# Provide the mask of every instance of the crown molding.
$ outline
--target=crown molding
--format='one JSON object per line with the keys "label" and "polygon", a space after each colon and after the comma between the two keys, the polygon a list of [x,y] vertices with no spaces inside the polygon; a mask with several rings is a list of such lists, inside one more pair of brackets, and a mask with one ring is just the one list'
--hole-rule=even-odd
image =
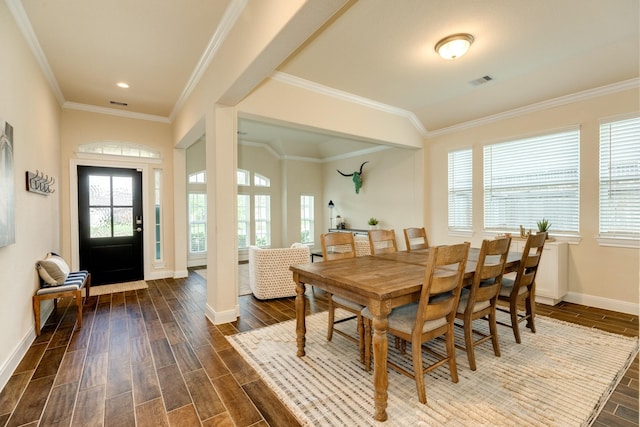
{"label": "crown molding", "polygon": [[388,113],[403,117],[409,120],[422,136],[426,136],[427,132],[422,123],[415,114],[409,111],[375,101],[356,95],[326,86],[307,80],[286,73],[275,71],[270,78],[276,81],[305,89],[328,96]]}
{"label": "crown molding", "polygon": [[18,27],[21,31],[27,43],[34,55],[59,104],[61,106],[66,102],[58,83],[44,54],[24,9],[21,0],[4,0],[13,17]]}
{"label": "crown molding", "polygon": [[170,124],[172,122],[166,117],[153,115],[126,111],[109,108],[90,105],[72,102],[64,102],[62,106],[65,109],[77,110],[110,115],[134,119],[139,120],[143,120],[164,123]]}
{"label": "crown molding", "polygon": [[382,145],[378,146],[369,148],[356,151],[323,159],[323,163],[351,158],[364,155],[386,150],[393,148],[393,147]]}
{"label": "crown molding", "polygon": [[240,145],[259,148],[263,148],[276,158],[282,161],[283,157],[283,156],[278,153],[269,145],[265,143],[242,140],[243,141],[238,140],[238,145]]}
{"label": "crown molding", "polygon": [[527,106],[510,110],[505,112],[458,124],[427,133],[427,138],[429,138],[456,132],[515,117],[552,108],[599,97],[631,89],[636,89],[640,87],[640,77],[631,79],[567,95],[532,104]]}
{"label": "crown molding", "polygon": [[193,91],[207,69],[221,46],[226,39],[233,26],[248,3],[248,0],[232,0],[226,9],[220,23],[217,27],[197,65],[192,73],[169,116],[171,122],[173,120],[184,103]]}
{"label": "crown molding", "polygon": [[330,157],[320,159],[312,157],[283,155],[278,154],[270,145],[266,143],[243,140],[242,141],[238,140],[238,144],[240,145],[265,149],[276,158],[280,160],[288,160],[303,161],[313,163],[327,163],[333,161],[351,158],[385,150],[392,148],[392,147],[382,145],[378,146],[355,151]]}

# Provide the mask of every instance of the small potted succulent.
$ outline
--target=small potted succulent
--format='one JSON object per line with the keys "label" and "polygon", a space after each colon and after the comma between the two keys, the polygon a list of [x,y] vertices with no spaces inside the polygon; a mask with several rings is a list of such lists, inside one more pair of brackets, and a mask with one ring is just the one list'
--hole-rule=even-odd
{"label": "small potted succulent", "polygon": [[378,227],[378,221],[375,217],[371,217],[368,221],[369,228],[372,229],[377,229]]}
{"label": "small potted succulent", "polygon": [[545,218],[543,218],[543,219],[537,222],[538,231],[541,232],[547,232],[547,239],[548,237],[548,231],[550,227],[551,223]]}

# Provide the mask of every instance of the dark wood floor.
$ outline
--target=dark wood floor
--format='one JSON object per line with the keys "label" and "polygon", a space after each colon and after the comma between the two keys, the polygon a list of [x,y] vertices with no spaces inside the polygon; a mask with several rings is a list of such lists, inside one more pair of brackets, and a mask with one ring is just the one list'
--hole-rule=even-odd
{"label": "dark wood floor", "polygon": [[[205,280],[192,272],[187,279],[150,281],[147,290],[91,297],[84,307],[83,328],[76,330],[73,302],[61,301],[57,312],[50,317],[42,334],[33,344],[0,394],[0,426],[167,426],[292,426],[298,424],[277,398],[227,342],[224,336],[295,318],[294,305],[292,298],[263,302],[246,295],[240,298],[241,317],[234,323],[214,326],[204,318]],[[539,306],[537,313],[629,336],[638,336],[638,317],[566,303],[553,307]],[[637,357],[594,425],[599,426],[638,426],[638,361]],[[326,299],[319,290],[315,295],[309,292],[309,312],[326,311]]]}

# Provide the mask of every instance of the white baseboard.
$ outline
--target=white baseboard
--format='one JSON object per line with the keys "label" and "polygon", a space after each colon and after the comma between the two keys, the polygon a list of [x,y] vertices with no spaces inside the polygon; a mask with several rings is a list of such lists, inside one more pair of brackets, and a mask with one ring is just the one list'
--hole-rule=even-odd
{"label": "white baseboard", "polygon": [[568,292],[564,297],[564,301],[583,305],[593,307],[624,313],[635,315],[639,315],[640,308],[639,304],[590,295],[572,292]]}
{"label": "white baseboard", "polygon": [[149,273],[148,277],[145,278],[145,280],[157,280],[174,277],[174,271],[165,270],[163,271],[156,271]]}
{"label": "white baseboard", "polygon": [[[2,391],[17,367],[27,352],[36,337],[34,328],[32,327],[24,336],[9,358],[0,369],[0,391]],[[50,316],[43,313],[42,318],[46,320]],[[51,314],[52,308],[49,311]]]}
{"label": "white baseboard", "polygon": [[219,324],[230,323],[236,321],[239,314],[239,305],[236,305],[235,309],[222,312],[217,312],[211,307],[207,304],[206,306],[205,315],[210,322],[215,325]]}
{"label": "white baseboard", "polygon": [[177,270],[173,272],[173,278],[181,278],[188,277],[188,270]]}

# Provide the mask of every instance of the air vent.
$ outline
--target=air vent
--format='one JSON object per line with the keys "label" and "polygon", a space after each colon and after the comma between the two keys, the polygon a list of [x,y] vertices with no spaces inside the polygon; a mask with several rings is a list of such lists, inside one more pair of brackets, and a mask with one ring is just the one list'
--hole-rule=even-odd
{"label": "air vent", "polygon": [[495,79],[491,76],[487,75],[484,76],[474,80],[470,81],[470,84],[474,86],[478,86],[494,80]]}
{"label": "air vent", "polygon": [[116,101],[110,100],[110,104],[115,105],[121,106],[125,107],[128,106],[128,103]]}

